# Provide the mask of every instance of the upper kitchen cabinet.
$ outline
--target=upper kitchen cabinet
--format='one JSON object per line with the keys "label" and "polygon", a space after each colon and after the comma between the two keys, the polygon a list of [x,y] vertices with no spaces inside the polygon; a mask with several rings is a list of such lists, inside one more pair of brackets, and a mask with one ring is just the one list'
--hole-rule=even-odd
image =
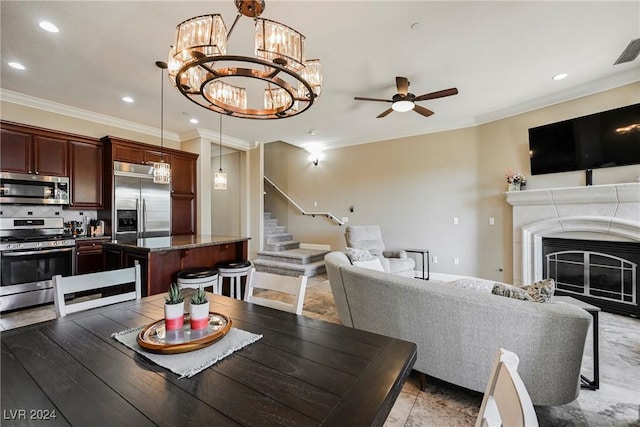
{"label": "upper kitchen cabinet", "polygon": [[96,209],[101,209],[103,205],[103,146],[98,142],[77,141],[73,140],[70,143],[70,159],[71,171],[70,178],[72,190],[71,193],[71,204],[70,208],[77,209],[85,208]]}
{"label": "upper kitchen cabinet", "polygon": [[186,195],[195,195],[196,191],[196,179],[197,155],[186,153],[184,154],[172,154],[170,160],[172,171],[171,189],[172,193],[178,193]]}
{"label": "upper kitchen cabinet", "polygon": [[68,138],[58,133],[52,133],[42,129],[28,127],[2,122],[1,127],[0,150],[2,154],[0,165],[1,171],[54,176],[68,176],[69,172],[68,167]]}
{"label": "upper kitchen cabinet", "polygon": [[103,183],[102,179],[103,157],[103,149],[98,139],[8,122],[0,122],[1,129],[0,148],[1,154],[0,159],[1,171],[6,172],[14,172],[47,176],[62,176],[70,178],[71,190],[70,209],[78,209],[87,208],[100,209],[103,205]]}
{"label": "upper kitchen cabinet", "polygon": [[170,161],[165,153],[164,157],[161,150],[146,147],[141,144],[131,141],[110,137],[104,137],[110,141],[112,152],[112,160],[129,163],[144,164],[151,164],[163,160],[166,162]]}
{"label": "upper kitchen cabinet", "polygon": [[189,153],[171,154],[171,167],[172,171],[171,175],[172,225],[172,235],[191,235],[196,233],[196,184],[197,162],[198,155]]}

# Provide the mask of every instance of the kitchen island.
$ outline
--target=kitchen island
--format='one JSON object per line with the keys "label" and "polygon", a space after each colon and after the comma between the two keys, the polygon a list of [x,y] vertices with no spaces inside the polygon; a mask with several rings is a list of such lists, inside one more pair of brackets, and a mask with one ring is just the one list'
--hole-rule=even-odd
{"label": "kitchen island", "polygon": [[142,275],[142,295],[147,296],[167,292],[171,283],[176,281],[176,275],[181,269],[196,267],[214,267],[221,261],[240,260],[246,260],[248,256],[248,237],[205,235],[181,235],[177,236],[144,238],[124,241],[118,240],[103,243],[105,269],[127,268],[134,265],[135,261],[140,262]]}

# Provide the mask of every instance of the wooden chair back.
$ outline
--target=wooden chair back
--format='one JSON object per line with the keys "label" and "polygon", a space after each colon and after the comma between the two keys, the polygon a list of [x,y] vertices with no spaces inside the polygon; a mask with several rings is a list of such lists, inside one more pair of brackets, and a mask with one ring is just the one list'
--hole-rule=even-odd
{"label": "wooden chair back", "polygon": [[[272,308],[297,314],[302,314],[302,310],[306,289],[307,277],[303,275],[297,277],[277,275],[263,272],[257,272],[255,268],[251,268],[248,273],[245,300],[253,303]],[[254,295],[254,289],[261,289],[291,295],[294,297],[292,303]]]}
{"label": "wooden chair back", "polygon": [[497,353],[476,423],[476,427],[508,426],[513,427],[538,427],[538,420],[531,399],[517,371],[519,360],[517,355],[510,351],[500,348]]}
{"label": "wooden chair back", "polygon": [[[54,300],[56,313],[58,317],[63,317],[68,314],[117,303],[141,298],[141,278],[140,267],[136,261],[135,267],[95,273],[63,277],[60,275],[53,276],[54,288]],[[100,289],[118,285],[128,284],[135,283],[135,290],[128,292],[115,295],[92,299],[80,302],[68,304],[65,300],[65,295],[81,292]]]}

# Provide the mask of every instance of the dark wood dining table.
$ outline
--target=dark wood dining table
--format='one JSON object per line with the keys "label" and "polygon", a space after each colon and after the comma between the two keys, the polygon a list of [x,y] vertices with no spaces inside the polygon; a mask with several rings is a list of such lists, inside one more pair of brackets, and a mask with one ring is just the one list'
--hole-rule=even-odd
{"label": "dark wood dining table", "polygon": [[211,311],[227,314],[236,328],[263,335],[261,339],[234,353],[190,378],[183,378],[155,364],[113,338],[113,333],[150,324],[163,317],[164,295],[154,296],[73,314],[69,316],[0,333],[1,350],[1,389],[2,425],[134,426],[158,425],[175,426],[379,426],[384,423],[416,359],[416,344],[303,316],[299,316],[218,295],[210,295]]}

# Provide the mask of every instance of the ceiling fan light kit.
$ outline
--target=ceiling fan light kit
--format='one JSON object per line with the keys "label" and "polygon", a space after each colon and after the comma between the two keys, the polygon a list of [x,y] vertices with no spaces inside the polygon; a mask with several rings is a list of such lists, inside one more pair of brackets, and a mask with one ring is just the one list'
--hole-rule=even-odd
{"label": "ceiling fan light kit", "polygon": [[[234,0],[238,13],[229,31],[220,14],[212,14],[195,17],[182,22],[176,27],[175,40],[169,54],[169,77],[172,83],[182,94],[193,102],[212,111],[241,118],[260,119],[276,119],[290,117],[306,111],[320,94],[322,83],[322,69],[319,59],[305,59],[305,37],[293,28],[275,21],[259,18],[265,8],[265,0]],[[227,51],[227,42],[241,15],[253,18],[255,26],[254,40],[255,56],[230,55]],[[256,80],[267,84],[260,89],[256,88]],[[247,87],[238,86],[237,81],[247,82]]]}
{"label": "ceiling fan light kit", "polygon": [[408,88],[410,84],[406,77],[396,77],[396,86],[398,93],[393,96],[392,99],[368,98],[364,97],[354,97],[355,100],[366,101],[387,102],[392,103],[391,107],[377,116],[377,118],[381,118],[385,117],[393,111],[402,112],[406,112],[412,110],[423,116],[427,117],[435,113],[430,110],[415,103],[421,101],[450,96],[458,94],[457,88],[452,88],[429,93],[422,95],[416,97],[413,93],[408,93]]}

